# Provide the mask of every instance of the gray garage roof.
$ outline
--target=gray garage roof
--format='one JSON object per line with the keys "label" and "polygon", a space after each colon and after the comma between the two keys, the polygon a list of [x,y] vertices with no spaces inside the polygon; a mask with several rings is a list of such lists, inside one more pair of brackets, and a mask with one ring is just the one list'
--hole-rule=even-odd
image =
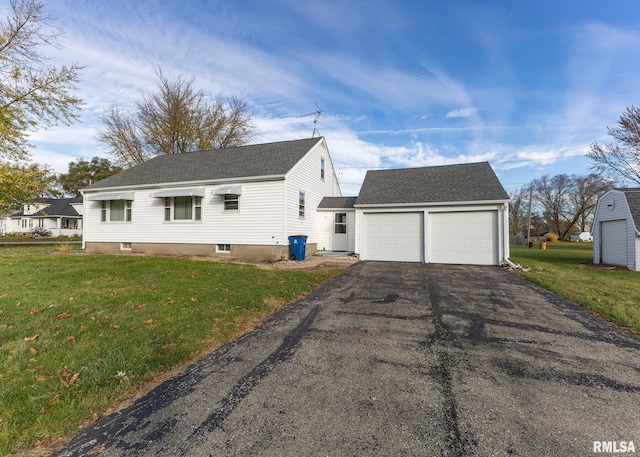
{"label": "gray garage roof", "polygon": [[508,201],[509,197],[488,162],[414,168],[368,171],[365,178],[355,205],[390,204],[405,204],[486,201]]}
{"label": "gray garage roof", "polygon": [[640,188],[622,188],[617,190],[624,192],[632,217],[636,227],[636,230],[640,232]]}
{"label": "gray garage roof", "polygon": [[265,176],[276,176],[285,174],[314,146],[324,138],[314,138],[244,146],[222,149],[170,155],[160,155],[88,186],[82,190],[94,190],[108,188],[183,182],[206,181]]}
{"label": "gray garage roof", "polygon": [[357,197],[324,197],[318,206],[318,209],[354,209],[354,205],[356,201]]}

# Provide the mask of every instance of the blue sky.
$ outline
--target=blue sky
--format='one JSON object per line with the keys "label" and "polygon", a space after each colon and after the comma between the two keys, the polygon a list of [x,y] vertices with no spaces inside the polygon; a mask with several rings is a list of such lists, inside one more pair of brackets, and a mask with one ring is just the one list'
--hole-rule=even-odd
{"label": "blue sky", "polygon": [[544,175],[589,173],[589,143],[607,141],[606,126],[614,126],[625,107],[640,104],[640,4],[637,0],[591,1],[403,1],[245,0],[223,1],[187,0],[55,0],[47,8],[65,34],[57,61],[85,65],[79,90],[84,103],[79,124],[37,131],[32,135],[33,159],[65,173],[71,160],[107,155],[94,136],[103,107],[116,102],[123,109],[131,108],[141,92],[155,89],[154,66],[171,75],[195,76],[197,86],[213,96],[221,94],[241,96],[248,103],[259,131],[255,143],[311,137],[316,105],[324,111],[316,126],[327,141],[345,195],[356,195],[367,169],[408,167],[482,161],[489,161],[508,192]]}

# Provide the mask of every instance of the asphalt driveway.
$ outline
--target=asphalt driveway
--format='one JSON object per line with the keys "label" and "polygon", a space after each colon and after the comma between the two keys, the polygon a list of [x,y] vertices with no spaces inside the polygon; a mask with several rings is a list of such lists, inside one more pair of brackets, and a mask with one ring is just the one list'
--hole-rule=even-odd
{"label": "asphalt driveway", "polygon": [[79,433],[59,456],[191,456],[248,455],[279,456],[354,455],[462,456],[477,455],[564,456],[593,455],[593,441],[632,442],[640,453],[640,341],[563,300],[498,267],[483,267],[361,262],[302,301],[284,309],[253,332],[215,352],[158,387],[126,409],[113,414]]}

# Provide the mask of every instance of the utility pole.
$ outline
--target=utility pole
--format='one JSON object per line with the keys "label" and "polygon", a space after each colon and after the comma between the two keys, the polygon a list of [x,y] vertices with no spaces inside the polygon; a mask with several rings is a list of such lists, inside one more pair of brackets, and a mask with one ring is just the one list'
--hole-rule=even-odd
{"label": "utility pole", "polygon": [[528,247],[531,248],[532,246],[532,242],[530,241],[531,223],[532,201],[533,186],[531,184],[530,189],[529,201],[528,216],[527,233],[527,237]]}

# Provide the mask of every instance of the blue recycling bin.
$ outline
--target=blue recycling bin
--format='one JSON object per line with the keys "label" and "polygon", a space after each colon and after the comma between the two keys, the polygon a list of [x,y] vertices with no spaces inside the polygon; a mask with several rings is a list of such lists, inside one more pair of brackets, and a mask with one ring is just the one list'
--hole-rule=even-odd
{"label": "blue recycling bin", "polygon": [[308,237],[305,235],[295,235],[293,236],[289,236],[290,256],[293,260],[300,261],[305,260],[306,242]]}

